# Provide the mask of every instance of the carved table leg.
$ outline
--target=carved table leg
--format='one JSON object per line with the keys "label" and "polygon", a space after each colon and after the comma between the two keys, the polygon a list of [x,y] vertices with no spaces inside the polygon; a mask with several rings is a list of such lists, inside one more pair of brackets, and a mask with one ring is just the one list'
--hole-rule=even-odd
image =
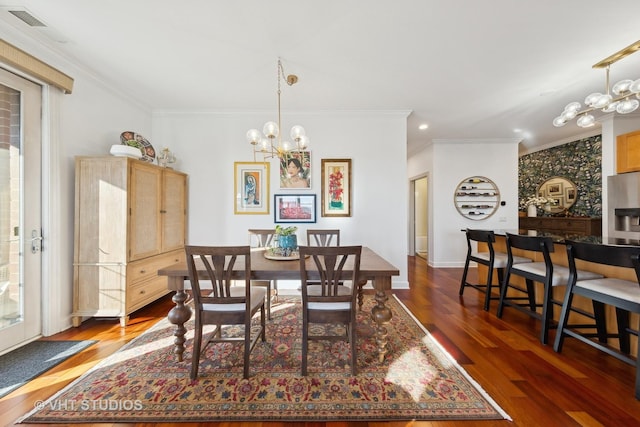
{"label": "carved table leg", "polygon": [[188,297],[187,293],[183,290],[177,290],[172,299],[176,306],[171,309],[168,314],[168,319],[171,323],[176,325],[174,336],[175,336],[174,343],[175,344],[174,351],[178,358],[179,362],[183,361],[183,358],[186,329],[184,325],[191,317],[192,311],[190,307],[184,304]]}
{"label": "carved table leg", "polygon": [[363,306],[364,302],[364,293],[363,288],[368,282],[368,280],[363,280],[358,283],[358,292],[357,296],[358,306],[358,311],[362,311]]}
{"label": "carved table leg", "polygon": [[[392,312],[386,305],[388,298],[385,291],[386,287],[385,280],[374,280],[374,286],[376,290],[375,296],[376,304],[372,309],[372,318],[376,325],[376,343],[378,347],[378,353],[379,363],[383,363],[387,350],[387,338],[388,332],[385,326],[392,318]],[[389,287],[390,285],[390,277],[389,279]]]}

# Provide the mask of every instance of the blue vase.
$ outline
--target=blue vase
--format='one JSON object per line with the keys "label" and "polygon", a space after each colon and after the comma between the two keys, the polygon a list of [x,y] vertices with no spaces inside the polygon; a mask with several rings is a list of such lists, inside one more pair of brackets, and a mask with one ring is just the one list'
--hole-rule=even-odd
{"label": "blue vase", "polygon": [[290,256],[292,252],[296,251],[298,246],[297,243],[297,235],[282,235],[278,236],[278,244],[280,251],[283,256]]}

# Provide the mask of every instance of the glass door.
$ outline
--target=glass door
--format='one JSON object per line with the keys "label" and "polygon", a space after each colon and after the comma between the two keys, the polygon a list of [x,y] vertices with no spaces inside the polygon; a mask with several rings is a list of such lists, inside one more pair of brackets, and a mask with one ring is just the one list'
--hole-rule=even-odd
{"label": "glass door", "polygon": [[10,72],[0,69],[0,353],[29,341],[41,334],[41,251],[42,247],[41,216],[41,87]]}

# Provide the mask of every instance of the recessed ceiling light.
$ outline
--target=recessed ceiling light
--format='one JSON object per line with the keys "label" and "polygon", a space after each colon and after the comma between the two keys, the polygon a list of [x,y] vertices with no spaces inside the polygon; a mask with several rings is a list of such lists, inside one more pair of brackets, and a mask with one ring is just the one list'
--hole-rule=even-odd
{"label": "recessed ceiling light", "polygon": [[515,133],[521,133],[522,131],[521,129],[517,128],[512,131]]}
{"label": "recessed ceiling light", "polygon": [[428,128],[428,124],[421,124],[420,126],[419,124],[419,128],[420,130],[424,130]]}

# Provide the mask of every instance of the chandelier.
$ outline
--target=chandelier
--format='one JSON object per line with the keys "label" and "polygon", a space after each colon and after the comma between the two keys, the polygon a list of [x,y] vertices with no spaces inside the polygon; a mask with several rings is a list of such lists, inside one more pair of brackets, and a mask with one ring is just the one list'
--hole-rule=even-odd
{"label": "chandelier", "polygon": [[307,148],[309,141],[302,126],[296,125],[291,128],[290,135],[293,142],[286,141],[282,141],[280,132],[281,124],[281,81],[286,82],[290,87],[299,81],[297,75],[285,75],[281,60],[278,57],[277,68],[277,101],[278,119],[277,123],[272,121],[265,123],[262,133],[256,129],[250,129],[246,136],[249,143],[253,146],[254,160],[255,162],[256,153],[261,153],[264,158],[278,157],[280,158],[293,151],[301,151]]}
{"label": "chandelier", "polygon": [[588,95],[584,100],[585,106],[582,110],[582,105],[578,102],[572,102],[567,105],[562,113],[553,120],[553,125],[557,127],[562,127],[570,120],[577,118],[577,125],[584,128],[590,127],[595,124],[596,120],[592,113],[599,110],[605,113],[610,113],[617,112],[621,114],[627,114],[633,112],[640,106],[640,101],[636,98],[640,98],[640,79],[634,80],[627,79],[617,82],[610,88],[609,74],[611,65],[619,60],[624,58],[640,50],[640,40],[595,64],[592,68],[606,68],[605,93],[594,92]]}

